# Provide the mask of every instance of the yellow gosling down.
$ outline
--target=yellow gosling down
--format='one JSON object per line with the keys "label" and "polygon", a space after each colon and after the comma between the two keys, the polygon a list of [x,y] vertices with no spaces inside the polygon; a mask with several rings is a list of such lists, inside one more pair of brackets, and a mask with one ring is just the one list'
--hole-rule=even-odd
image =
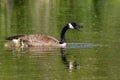
{"label": "yellow gosling down", "polygon": [[29,47],[54,47],[65,48],[67,44],[65,38],[65,34],[68,29],[75,29],[81,31],[79,30],[83,27],[79,25],[74,22],[69,22],[71,23],[67,23],[67,25],[65,25],[61,31],[60,36],[60,41],[51,36],[47,35],[40,34],[36,34],[22,35],[13,36],[6,38],[6,40],[10,40],[11,43],[11,41],[16,45],[14,46],[20,48]]}
{"label": "yellow gosling down", "polygon": [[25,43],[23,43],[23,40],[19,38],[17,39],[13,39],[14,44],[15,42],[15,47],[18,48],[24,48],[29,46],[25,45]]}

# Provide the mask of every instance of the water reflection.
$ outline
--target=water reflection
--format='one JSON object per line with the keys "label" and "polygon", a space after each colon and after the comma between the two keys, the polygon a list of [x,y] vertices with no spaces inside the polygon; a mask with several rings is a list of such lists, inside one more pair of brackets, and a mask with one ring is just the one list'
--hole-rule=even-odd
{"label": "water reflection", "polygon": [[48,55],[55,55],[56,52],[61,51],[59,53],[61,54],[58,54],[62,56],[61,57],[62,62],[65,66],[65,67],[71,71],[74,69],[80,69],[80,65],[79,61],[77,61],[76,57],[72,55],[71,55],[65,51],[68,49],[75,48],[76,49],[85,48],[83,49],[88,48],[92,48],[98,46],[96,47],[103,46],[107,46],[105,45],[101,45],[89,43],[68,43],[67,48],[60,48],[46,47],[34,47],[20,48],[12,47],[12,45],[9,49],[8,47],[7,50],[12,51],[13,56],[17,58],[30,57],[28,58],[44,57]]}
{"label": "water reflection", "polygon": [[[67,48],[58,48],[46,47],[35,47],[21,48],[12,47],[7,50],[12,51],[12,55],[17,58],[20,59],[21,58],[22,59],[24,57],[34,58],[39,57],[44,57],[48,55],[56,55],[53,53],[55,53],[60,50],[60,54],[58,55],[61,55],[61,59],[63,64],[64,64],[66,68],[70,70],[70,72],[74,69],[80,69],[80,63],[75,59],[77,58],[71,55],[68,55],[70,54],[66,52]],[[77,44],[75,44],[71,43],[71,46],[70,44],[68,48],[72,48],[70,47],[73,46],[75,47],[75,45],[77,49],[78,48]],[[71,56],[73,58],[68,58],[67,56]],[[79,47],[80,49],[80,46]]]}
{"label": "water reflection", "polygon": [[21,56],[21,58],[25,56],[22,54],[29,54],[26,56],[31,57],[35,57],[33,58],[38,57],[40,57],[45,56],[50,54],[55,53],[56,50],[57,52],[58,48],[42,47],[33,47],[23,48],[19,48],[13,47],[6,50],[12,51],[13,54],[17,56],[16,57],[20,58]]}
{"label": "water reflection", "polygon": [[70,68],[70,72],[72,69],[80,69],[80,65],[79,64],[76,60],[77,59],[74,59],[70,60],[72,59],[68,60],[67,57],[66,48],[61,48],[61,57],[62,61],[69,70]]}

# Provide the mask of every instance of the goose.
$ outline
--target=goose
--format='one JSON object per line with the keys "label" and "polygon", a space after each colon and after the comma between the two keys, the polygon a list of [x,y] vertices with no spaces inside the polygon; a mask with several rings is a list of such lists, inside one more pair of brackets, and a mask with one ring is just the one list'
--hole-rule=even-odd
{"label": "goose", "polygon": [[68,24],[67,22],[67,26],[66,24],[61,31],[60,36],[60,41],[53,37],[48,35],[40,34],[32,34],[24,35],[20,35],[8,37],[7,36],[6,40],[10,40],[11,43],[11,40],[14,44],[16,48],[16,46],[19,47],[23,47],[21,48],[26,47],[63,47],[61,48],[66,47],[67,43],[66,44],[65,34],[68,29],[75,29],[80,31],[83,26],[81,26],[77,24],[74,22],[69,22]]}

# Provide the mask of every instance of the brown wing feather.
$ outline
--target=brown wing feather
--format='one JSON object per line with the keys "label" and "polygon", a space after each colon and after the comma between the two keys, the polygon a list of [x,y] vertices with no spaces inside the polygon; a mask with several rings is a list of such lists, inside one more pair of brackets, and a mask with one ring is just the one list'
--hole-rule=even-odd
{"label": "brown wing feather", "polygon": [[49,45],[53,46],[60,43],[59,42],[57,39],[56,39],[50,36],[44,35],[39,35],[35,34],[37,35],[27,35],[19,37],[20,38],[24,41],[23,42],[30,46],[51,46]]}

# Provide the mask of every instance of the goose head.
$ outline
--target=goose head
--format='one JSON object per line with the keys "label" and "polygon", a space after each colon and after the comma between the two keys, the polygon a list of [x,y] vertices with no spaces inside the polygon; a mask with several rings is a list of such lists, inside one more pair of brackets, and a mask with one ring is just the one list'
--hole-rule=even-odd
{"label": "goose head", "polygon": [[66,23],[68,24],[64,27],[63,28],[61,32],[60,38],[60,42],[59,42],[61,46],[66,46],[65,34],[68,29],[75,29],[80,31],[82,30],[80,29],[84,27],[82,25],[78,25],[78,24],[74,22],[69,22],[71,23]]}
{"label": "goose head", "polygon": [[81,25],[76,24],[75,22],[71,22],[67,24],[68,28],[71,29],[75,29],[81,31],[81,27],[82,28],[84,27]]}

